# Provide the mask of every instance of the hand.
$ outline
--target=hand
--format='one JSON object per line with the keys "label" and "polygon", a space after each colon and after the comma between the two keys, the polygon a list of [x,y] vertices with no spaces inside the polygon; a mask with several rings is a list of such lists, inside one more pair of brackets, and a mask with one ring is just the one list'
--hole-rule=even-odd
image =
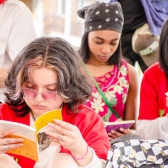
{"label": "hand", "polygon": [[[80,155],[85,153],[87,149],[87,144],[83,138],[79,129],[75,126],[69,123],[59,120],[54,120],[54,123],[49,123],[47,126],[52,128],[52,131],[49,130],[45,132],[49,137],[52,140],[61,145],[66,149],[70,150],[72,154],[74,154],[76,156],[80,156]],[[53,130],[54,128],[54,132]]]}
{"label": "hand", "polygon": [[119,131],[111,130],[108,134],[109,138],[109,142],[110,141],[116,138],[123,136],[127,134],[131,134],[130,130],[128,129],[119,128],[121,129]]}
{"label": "hand", "polygon": [[22,142],[25,140],[21,138],[6,138],[4,137],[10,134],[14,133],[14,130],[7,130],[5,131],[0,131],[0,154],[2,154],[6,152],[8,150],[14,149],[19,147],[24,145],[23,144]]}

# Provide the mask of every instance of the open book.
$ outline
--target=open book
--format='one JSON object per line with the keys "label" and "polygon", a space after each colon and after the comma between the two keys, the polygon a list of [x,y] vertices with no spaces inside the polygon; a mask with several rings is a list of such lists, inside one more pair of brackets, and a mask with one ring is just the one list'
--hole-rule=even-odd
{"label": "open book", "polygon": [[0,130],[14,129],[15,131],[14,133],[6,136],[7,137],[11,137],[9,138],[16,137],[22,138],[24,139],[23,146],[17,148],[12,150],[8,150],[7,153],[11,153],[21,155],[36,161],[39,161],[39,152],[50,146],[51,141],[47,136],[44,131],[47,129],[47,125],[48,123],[53,121],[53,119],[57,119],[62,120],[62,116],[61,109],[57,109],[45,113],[39,117],[37,119],[34,124],[34,128],[31,127],[24,124],[14,122],[10,121],[0,120]]}
{"label": "open book", "polygon": [[104,122],[105,128],[107,132],[110,132],[112,130],[119,131],[120,128],[128,129],[129,128],[135,123],[135,120],[126,120],[124,121],[109,122]]}

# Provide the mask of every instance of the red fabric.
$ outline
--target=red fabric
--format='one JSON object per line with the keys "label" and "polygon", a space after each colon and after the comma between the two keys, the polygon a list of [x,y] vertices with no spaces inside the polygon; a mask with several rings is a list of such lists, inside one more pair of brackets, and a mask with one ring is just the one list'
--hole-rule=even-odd
{"label": "red fabric", "polygon": [[4,2],[6,0],[0,0],[0,4]]}
{"label": "red fabric", "polygon": [[[67,115],[66,111],[66,107],[64,107],[62,112],[63,118],[63,120],[77,126],[80,130],[83,137],[90,147],[94,149],[98,157],[102,159],[107,159],[107,153],[110,146],[107,134],[104,127],[101,117],[96,113],[86,106],[81,106],[80,110],[81,112],[77,114],[75,114]],[[64,153],[70,153],[70,152],[62,147],[62,148],[61,152]]]}
{"label": "red fabric", "polygon": [[[108,137],[103,124],[102,120],[98,114],[97,114],[89,108],[85,106],[80,106],[80,110],[81,112],[77,114],[74,114],[68,111],[68,115],[67,113],[67,109],[65,105],[62,110],[63,120],[72,124],[76,125],[81,131],[83,137],[86,141],[90,147],[94,149],[98,157],[106,160],[107,156],[108,149],[110,148],[110,143],[109,145]],[[24,117],[17,117],[12,110],[7,104],[3,104],[1,105],[0,106],[0,119],[17,122],[22,123],[28,125],[30,125],[30,116],[29,114]],[[17,157],[19,165],[23,168],[33,168],[35,163],[36,162],[32,160],[22,156],[17,155],[9,154],[10,156],[14,156],[15,161]],[[62,147],[61,153],[65,153],[71,153],[70,152]]]}
{"label": "red fabric", "polygon": [[152,120],[157,118],[160,117],[159,112],[161,110],[165,109],[165,112],[167,112],[163,115],[167,115],[165,114],[168,113],[167,109],[165,107],[165,94],[168,90],[167,89],[167,81],[166,76],[164,72],[160,67],[158,63],[155,63],[155,64],[145,71],[144,76],[142,80],[140,94],[140,107],[139,120]]}
{"label": "red fabric", "polygon": [[[21,117],[16,116],[12,110],[7,104],[2,104],[4,105],[0,105],[0,119],[5,120],[21,123],[26,125],[30,125],[30,115],[26,115],[26,116],[21,118]],[[32,160],[23,156],[12,154],[7,153],[9,154],[9,155],[14,157],[14,160],[18,159],[18,161],[19,165],[23,168],[33,168],[35,163],[36,162]]]}

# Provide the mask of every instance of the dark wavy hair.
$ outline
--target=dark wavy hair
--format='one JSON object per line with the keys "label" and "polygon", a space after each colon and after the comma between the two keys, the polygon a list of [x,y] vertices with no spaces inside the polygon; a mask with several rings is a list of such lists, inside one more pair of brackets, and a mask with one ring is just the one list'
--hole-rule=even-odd
{"label": "dark wavy hair", "polygon": [[168,77],[168,20],[167,20],[164,25],[161,32],[159,44],[159,62],[161,67],[164,71],[166,74],[167,79]]}
{"label": "dark wavy hair", "polygon": [[[88,44],[88,36],[89,32],[85,32],[83,35],[81,42],[81,47],[80,45],[79,51],[78,51],[81,57],[84,62],[84,63],[88,63],[90,52],[90,50]],[[114,53],[109,59],[108,61],[109,65],[112,65],[117,64],[115,65],[119,66],[122,55],[121,48],[121,43],[120,41],[116,51]]]}
{"label": "dark wavy hair", "polygon": [[32,42],[22,50],[14,61],[8,73],[8,75],[5,81],[6,91],[5,93],[6,97],[6,103],[10,105],[14,111],[16,115],[21,117],[25,115],[30,112],[30,109],[25,102],[21,93],[22,88],[27,80],[29,79],[31,74],[30,71],[32,67],[37,67],[41,68],[44,67],[49,68],[55,71],[58,79],[58,83],[57,90],[58,94],[62,97],[64,103],[67,104],[67,109],[73,112],[77,112],[77,105],[85,102],[89,97],[91,93],[91,85],[89,81],[82,72],[81,67],[82,61],[80,57],[74,50],[68,42],[60,38],[44,37],[36,39]]}

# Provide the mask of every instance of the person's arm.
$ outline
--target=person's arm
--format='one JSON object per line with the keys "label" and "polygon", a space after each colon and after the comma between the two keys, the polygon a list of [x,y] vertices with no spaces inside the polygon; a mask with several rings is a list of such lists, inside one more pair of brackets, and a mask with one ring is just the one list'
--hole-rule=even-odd
{"label": "person's arm", "polygon": [[[125,106],[125,111],[124,120],[134,120],[136,119],[136,115],[138,112],[138,84],[139,86],[138,82],[138,79],[137,74],[133,66],[129,64],[128,64],[129,80],[129,87],[128,94]],[[135,126],[134,126],[130,128],[135,128]]]}
{"label": "person's arm", "polygon": [[160,117],[154,120],[138,120],[137,123],[137,129],[136,134],[140,135],[142,138],[147,139],[162,139],[167,140],[168,138],[168,131],[167,126],[168,120],[168,116],[164,116],[166,117]]}
{"label": "person's arm", "polygon": [[[158,84],[160,80],[158,77],[159,76],[163,75],[161,74],[159,75],[155,69],[151,68],[145,72],[141,82],[140,95],[140,102],[139,115],[138,119],[141,120],[152,120],[157,118],[158,116],[159,118],[159,104],[160,98],[162,99],[164,95],[160,95],[159,88],[161,88]],[[162,86],[163,88],[166,87],[164,83],[165,81],[166,80],[162,79]]]}
{"label": "person's arm", "polygon": [[84,167],[79,167],[82,168],[103,168],[105,164],[105,160],[101,160],[100,157],[99,159],[97,155],[96,155],[94,150],[90,148],[92,150],[92,154],[93,153],[91,162],[86,166]]}
{"label": "person's arm", "polygon": [[[124,120],[134,120],[136,119],[136,115],[138,112],[138,104],[137,100],[138,96],[138,79],[137,74],[133,66],[129,64],[128,65],[129,81],[129,87],[128,94],[125,106]],[[108,133],[109,139],[110,141],[115,138],[123,136],[127,134],[129,134],[132,132],[128,129],[126,129],[120,128],[120,132],[112,130],[112,131]],[[135,125],[134,125],[130,128],[135,129]]]}
{"label": "person's arm", "polygon": [[[6,51],[12,61],[15,59],[18,54],[25,46],[36,38],[35,28],[34,27],[32,15],[29,9],[24,5],[23,9],[18,6],[18,8],[14,14],[11,26],[11,29],[8,40],[6,44]],[[0,88],[4,88],[4,81],[7,75],[7,70],[8,72],[9,67],[5,67],[7,68],[0,68]]]}
{"label": "person's arm", "polygon": [[0,75],[1,73],[0,78],[0,88],[4,88],[5,87],[4,82],[4,81],[7,76],[7,71],[8,73],[9,68],[1,68],[0,71]]}
{"label": "person's arm", "polygon": [[33,20],[32,15],[28,7],[24,6],[21,8],[18,7],[16,11],[13,16],[12,24],[11,25],[11,29],[8,40],[6,48],[6,50],[8,54],[12,61],[15,59],[15,58],[24,47],[36,38],[36,35]]}

